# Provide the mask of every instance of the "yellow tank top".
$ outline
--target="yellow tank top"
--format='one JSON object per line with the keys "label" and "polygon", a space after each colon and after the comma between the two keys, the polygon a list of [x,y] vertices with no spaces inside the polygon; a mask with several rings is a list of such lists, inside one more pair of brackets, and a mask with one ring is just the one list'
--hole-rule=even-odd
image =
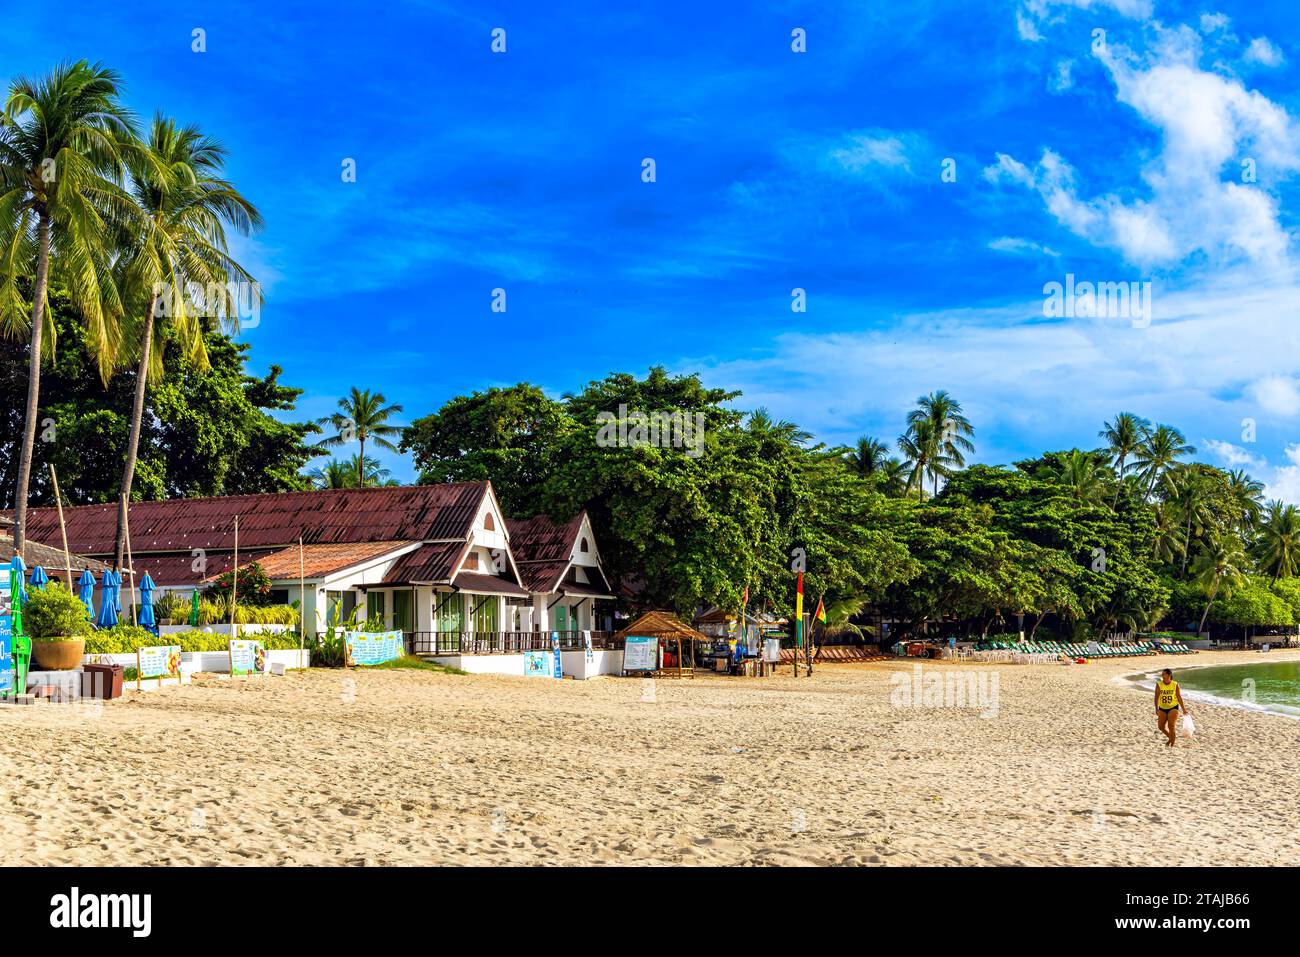
{"label": "yellow tank top", "polygon": [[1169,709],[1178,707],[1178,684],[1175,680],[1167,684],[1159,680],[1157,686],[1159,707],[1163,709]]}

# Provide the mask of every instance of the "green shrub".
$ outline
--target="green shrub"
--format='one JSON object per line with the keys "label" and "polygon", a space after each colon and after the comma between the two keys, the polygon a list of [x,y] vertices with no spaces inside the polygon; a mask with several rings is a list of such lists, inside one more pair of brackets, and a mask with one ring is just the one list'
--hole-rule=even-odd
{"label": "green shrub", "polygon": [[160,623],[181,624],[188,623],[192,605],[192,599],[185,597],[181,593],[169,591],[162,594],[154,604],[156,617]]}
{"label": "green shrub", "polygon": [[252,606],[269,604],[271,600],[272,583],[260,564],[254,561],[238,570],[238,577],[236,583],[233,573],[229,571],[218,576],[204,593],[204,597],[225,599],[228,603],[234,583],[236,597],[239,604]]}
{"label": "green shrub", "polygon": [[297,625],[299,618],[298,608],[290,605],[248,606],[241,604],[236,608],[236,621],[241,624],[262,624]]}
{"label": "green shrub", "polygon": [[42,589],[28,588],[28,603],[23,607],[23,623],[26,635],[35,640],[71,640],[83,637],[93,630],[89,611],[79,598],[58,581],[52,581]]}
{"label": "green shrub", "polygon": [[86,637],[85,654],[125,654],[134,653],[140,647],[169,644],[174,642],[156,637],[147,628],[123,623],[112,628],[95,630]]}

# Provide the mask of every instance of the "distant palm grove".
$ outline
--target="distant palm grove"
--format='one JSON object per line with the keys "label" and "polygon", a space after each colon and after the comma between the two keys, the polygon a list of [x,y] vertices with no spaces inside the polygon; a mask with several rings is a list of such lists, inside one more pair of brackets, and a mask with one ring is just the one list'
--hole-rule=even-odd
{"label": "distant palm grove", "polygon": [[[615,373],[556,400],[528,382],[452,398],[436,411],[402,425],[403,408],[376,390],[353,388],[330,417],[311,422],[292,421],[301,390],[282,384],[275,364],[261,377],[246,372],[247,347],[232,339],[240,316],[233,293],[194,297],[189,291],[258,287],[227,249],[227,230],[248,233],[261,227],[261,214],[222,174],[226,152],[200,130],[158,114],[145,130],[120,101],[120,79],[111,69],[80,62],[11,85],[0,124],[0,411],[9,441],[0,446],[0,487],[21,545],[27,506],[55,504],[50,466],[56,470],[65,503],[119,502],[119,565],[125,542],[125,504],[128,500],[393,484],[391,474],[370,454],[377,448],[411,455],[422,483],[490,479],[508,514],[568,516],[585,507],[596,525],[607,567],[628,587],[628,603],[690,612],[708,604],[737,609],[747,589],[750,606],[792,613],[794,561],[806,561],[805,593],[825,600],[832,630],[846,631],[848,621],[890,620],[898,637],[919,632],[977,634],[1007,629],[1079,637],[1110,630],[1287,628],[1300,622],[1296,509],[1263,499],[1260,482],[1198,462],[1180,430],[1124,411],[1100,426],[1097,441],[1002,466],[968,464],[978,434],[956,397],[942,390],[920,396],[892,441],[864,436],[851,448],[825,446],[793,424],[736,407],[741,394],[708,387],[693,375]],[[703,415],[705,446],[698,457],[666,444],[596,442],[600,415],[622,408]]]}

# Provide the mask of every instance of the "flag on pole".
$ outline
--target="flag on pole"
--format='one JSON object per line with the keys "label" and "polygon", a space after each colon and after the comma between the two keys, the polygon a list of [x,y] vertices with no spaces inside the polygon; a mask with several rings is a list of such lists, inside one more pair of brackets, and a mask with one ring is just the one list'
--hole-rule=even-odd
{"label": "flag on pole", "polygon": [[821,598],[819,598],[817,609],[814,615],[814,619],[824,624],[825,624],[827,619],[823,603]]}
{"label": "flag on pole", "polygon": [[803,647],[803,573],[798,571],[797,577],[796,613],[795,618],[795,631],[796,647]]}

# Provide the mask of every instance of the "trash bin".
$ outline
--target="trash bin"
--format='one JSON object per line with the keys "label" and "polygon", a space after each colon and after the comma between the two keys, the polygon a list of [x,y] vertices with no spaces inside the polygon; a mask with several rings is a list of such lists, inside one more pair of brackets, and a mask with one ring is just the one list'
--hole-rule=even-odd
{"label": "trash bin", "polygon": [[112,699],[121,697],[123,690],[124,666],[117,664],[87,664],[82,666],[83,677],[82,696],[106,699]]}

